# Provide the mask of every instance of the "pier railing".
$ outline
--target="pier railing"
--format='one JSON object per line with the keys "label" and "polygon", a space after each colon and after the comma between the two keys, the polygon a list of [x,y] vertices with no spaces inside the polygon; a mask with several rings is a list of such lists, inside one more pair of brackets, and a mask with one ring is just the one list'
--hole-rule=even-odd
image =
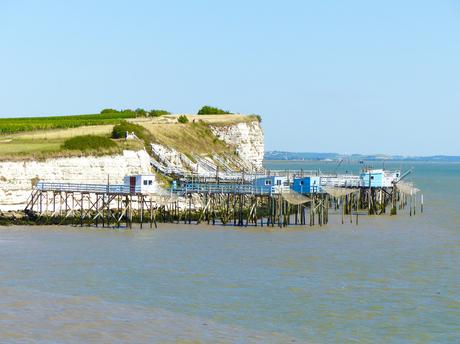
{"label": "pier railing", "polygon": [[140,193],[141,191],[139,186],[136,187],[127,185],[94,184],[67,183],[65,183],[37,182],[36,188],[41,191],[49,191],[72,192],[95,193],[122,194]]}
{"label": "pier railing", "polygon": [[198,183],[188,183],[181,187],[177,187],[170,190],[176,194],[199,193],[210,193],[233,194],[247,194],[268,195],[278,193],[289,190],[289,186],[267,186],[257,187],[253,185],[249,184],[220,184]]}

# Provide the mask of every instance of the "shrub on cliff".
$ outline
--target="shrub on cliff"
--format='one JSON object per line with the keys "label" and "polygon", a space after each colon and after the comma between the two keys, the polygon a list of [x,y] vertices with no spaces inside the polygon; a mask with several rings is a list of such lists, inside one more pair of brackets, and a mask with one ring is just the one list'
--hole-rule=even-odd
{"label": "shrub on cliff", "polygon": [[187,117],[188,116],[182,115],[181,114],[178,118],[178,122],[181,123],[188,123],[189,121]]}
{"label": "shrub on cliff", "polygon": [[75,150],[86,151],[93,150],[97,151],[104,150],[109,150],[117,147],[117,144],[109,138],[101,136],[93,135],[84,135],[82,136],[78,136],[65,140],[63,147],[66,149],[71,150]]}
{"label": "shrub on cliff", "polygon": [[208,105],[204,106],[198,111],[198,115],[207,115],[224,114],[231,114],[231,112],[220,109],[220,108],[208,106],[206,106]]}
{"label": "shrub on cliff", "polygon": [[134,133],[140,140],[144,141],[145,145],[149,145],[150,143],[154,141],[153,136],[146,128],[138,124],[132,123],[126,121],[122,121],[121,123],[114,126],[113,128],[111,137],[115,139],[121,139],[126,137],[126,132],[130,133]]}
{"label": "shrub on cliff", "polygon": [[138,138],[142,139],[143,137],[144,132],[145,128],[137,124],[128,122],[127,121],[123,121],[113,127],[113,128],[111,137],[115,139],[119,139],[127,137],[126,136],[126,132],[130,133],[134,133]]}

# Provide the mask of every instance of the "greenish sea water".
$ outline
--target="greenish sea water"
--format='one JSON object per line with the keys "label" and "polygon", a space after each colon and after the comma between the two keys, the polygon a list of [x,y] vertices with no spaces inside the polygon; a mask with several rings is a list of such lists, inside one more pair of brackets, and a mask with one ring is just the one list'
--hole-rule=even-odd
{"label": "greenish sea water", "polygon": [[[347,223],[341,226],[339,218],[332,217],[328,226],[281,229],[237,229],[230,227],[163,225],[157,230],[102,230],[65,227],[7,227],[0,230],[0,342],[77,343],[83,342],[186,343],[192,342],[223,343],[456,343],[460,337],[460,164],[422,163],[386,164],[387,168],[415,168],[411,180],[421,188],[425,199],[425,213],[410,217],[407,213],[392,217],[361,217],[359,225]],[[275,168],[335,170],[336,163],[296,162],[266,162],[267,167]],[[360,166],[343,164],[339,169],[357,172]]]}

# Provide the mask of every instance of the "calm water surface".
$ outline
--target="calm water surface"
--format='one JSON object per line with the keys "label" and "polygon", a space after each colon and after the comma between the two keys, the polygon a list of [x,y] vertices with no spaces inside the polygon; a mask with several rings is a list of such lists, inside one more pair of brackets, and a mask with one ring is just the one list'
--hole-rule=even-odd
{"label": "calm water surface", "polygon": [[[13,227],[0,229],[0,342],[172,342],[206,342],[267,343],[305,342],[324,343],[338,342],[363,343],[447,343],[460,342],[460,186],[460,164],[416,164],[402,165],[415,167],[413,179],[423,191],[426,205],[424,215],[389,217],[361,217],[359,226],[348,223],[341,226],[339,218],[333,218],[328,226],[320,229],[307,227],[284,230],[239,229],[207,226],[161,225],[160,230],[103,230],[55,227]],[[334,170],[336,164],[292,163],[268,163],[268,167]],[[358,165],[341,165],[342,170],[358,169]]]}

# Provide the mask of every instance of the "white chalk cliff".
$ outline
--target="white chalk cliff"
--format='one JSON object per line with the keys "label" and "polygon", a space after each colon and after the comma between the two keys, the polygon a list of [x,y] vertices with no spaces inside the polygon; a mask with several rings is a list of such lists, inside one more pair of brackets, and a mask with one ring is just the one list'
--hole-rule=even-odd
{"label": "white chalk cliff", "polygon": [[262,168],[264,153],[264,136],[262,128],[258,121],[252,121],[254,122],[237,123],[239,124],[220,126],[210,126],[213,133],[220,139],[227,143],[236,147],[236,152],[241,159],[247,164],[247,167],[253,170],[258,170]]}

